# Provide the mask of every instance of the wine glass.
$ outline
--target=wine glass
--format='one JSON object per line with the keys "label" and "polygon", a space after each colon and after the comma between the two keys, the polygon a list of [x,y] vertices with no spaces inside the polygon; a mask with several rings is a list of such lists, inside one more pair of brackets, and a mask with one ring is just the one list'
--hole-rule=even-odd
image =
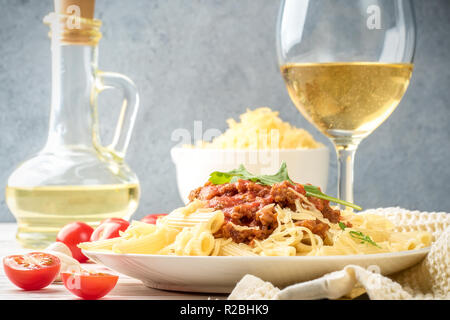
{"label": "wine glass", "polygon": [[277,26],[277,50],[280,69],[292,101],[303,116],[331,140],[335,146],[338,158],[338,197],[353,203],[353,169],[354,155],[359,143],[385,121],[396,108],[407,89],[413,70],[413,60],[415,48],[415,23],[412,3],[408,0],[282,0]]}

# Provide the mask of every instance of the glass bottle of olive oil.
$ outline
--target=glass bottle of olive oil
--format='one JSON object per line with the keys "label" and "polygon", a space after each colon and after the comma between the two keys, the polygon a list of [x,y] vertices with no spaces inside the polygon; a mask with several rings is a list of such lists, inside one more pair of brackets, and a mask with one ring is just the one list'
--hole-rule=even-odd
{"label": "glass bottle of olive oil", "polygon": [[[124,158],[136,117],[139,99],[134,84],[126,77],[117,73],[102,72],[97,69],[97,46],[101,36],[99,29],[102,22],[93,18],[94,0],[55,0],[55,11],[45,17],[44,22],[50,26],[52,58],[52,88],[51,111],[47,143],[41,151],[20,165],[9,177],[6,189],[6,203],[18,222],[17,240],[26,248],[42,248],[54,241],[60,228],[69,222],[83,221],[95,227],[103,219],[114,217],[129,218],[136,209],[139,201],[139,183],[137,178],[124,161]],[[106,88],[118,88],[124,93],[124,99],[113,141],[109,146],[105,146],[100,142],[97,113],[97,95]]]}

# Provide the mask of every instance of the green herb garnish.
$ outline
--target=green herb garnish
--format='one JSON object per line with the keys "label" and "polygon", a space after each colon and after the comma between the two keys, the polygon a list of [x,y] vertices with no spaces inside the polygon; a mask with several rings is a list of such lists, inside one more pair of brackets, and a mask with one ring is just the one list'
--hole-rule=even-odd
{"label": "green herb garnish", "polygon": [[[240,179],[252,181],[264,185],[271,185],[285,181],[288,181],[294,184],[294,183],[289,177],[286,164],[284,161],[277,173],[273,175],[255,175],[247,171],[243,165],[240,165],[238,169],[235,169],[228,172],[222,172],[216,171],[210,174],[209,181],[215,184],[233,183]],[[361,207],[352,203],[329,196],[323,193],[318,187],[310,185],[303,185],[307,197],[314,197],[330,201],[350,207],[351,207],[357,210],[362,210]]]}
{"label": "green herb garnish", "polygon": [[[376,247],[381,248],[381,247],[368,236],[358,231],[349,231],[350,236],[361,241],[361,243],[367,243],[376,246]],[[343,222],[339,222],[339,227],[344,231],[347,227]]]}
{"label": "green herb garnish", "polygon": [[350,231],[349,234],[354,238],[361,240],[361,243],[368,243],[375,246],[379,248],[381,248],[377,243],[372,240],[369,236],[365,235],[361,232],[354,231]]}
{"label": "green herb garnish", "polygon": [[340,228],[344,231],[345,230],[347,226],[342,222],[339,222],[338,224]]}
{"label": "green herb garnish", "polygon": [[363,209],[359,206],[355,204],[348,202],[344,200],[338,199],[327,195],[322,192],[321,191],[318,187],[310,185],[303,185],[304,188],[306,192],[306,196],[310,196],[330,201],[347,206],[353,208],[357,210],[361,210]]}

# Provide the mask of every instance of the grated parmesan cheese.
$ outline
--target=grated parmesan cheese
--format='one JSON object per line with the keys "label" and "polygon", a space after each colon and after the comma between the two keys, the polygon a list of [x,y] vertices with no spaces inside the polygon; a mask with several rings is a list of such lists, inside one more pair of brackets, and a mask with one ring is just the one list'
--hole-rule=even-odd
{"label": "grated parmesan cheese", "polygon": [[223,149],[312,149],[324,146],[314,139],[310,133],[303,129],[297,128],[279,118],[279,112],[274,111],[267,107],[262,107],[254,110],[247,109],[246,113],[240,115],[240,122],[236,122],[233,118],[227,120],[229,127],[223,134],[217,137],[210,142],[200,141],[196,143],[195,147],[200,148]]}

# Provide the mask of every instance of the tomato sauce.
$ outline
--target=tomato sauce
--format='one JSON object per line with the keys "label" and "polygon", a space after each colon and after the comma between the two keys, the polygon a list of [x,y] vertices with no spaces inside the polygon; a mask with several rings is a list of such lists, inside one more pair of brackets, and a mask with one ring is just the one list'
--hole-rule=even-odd
{"label": "tomato sauce", "polygon": [[[191,191],[189,198],[190,202],[196,199],[207,201],[208,207],[223,211],[225,217],[225,221],[222,227],[214,236],[219,237],[232,238],[235,243],[251,243],[254,239],[261,240],[266,239],[274,230],[278,225],[277,214],[273,206],[278,205],[282,208],[289,208],[294,211],[297,209],[295,203],[297,199],[303,200],[298,194],[306,195],[304,188],[301,184],[293,184],[287,181],[272,186],[262,185],[251,181],[243,180],[238,180],[237,182],[218,185],[207,182],[204,186]],[[322,212],[324,216],[334,223],[338,222],[340,218],[340,212],[331,208],[328,201],[311,197],[307,200],[314,204],[318,210]],[[308,228],[313,232],[325,238],[325,232],[329,229],[328,225],[318,220],[304,220],[297,223]],[[235,227],[242,226],[250,227],[250,229],[240,229]]]}

